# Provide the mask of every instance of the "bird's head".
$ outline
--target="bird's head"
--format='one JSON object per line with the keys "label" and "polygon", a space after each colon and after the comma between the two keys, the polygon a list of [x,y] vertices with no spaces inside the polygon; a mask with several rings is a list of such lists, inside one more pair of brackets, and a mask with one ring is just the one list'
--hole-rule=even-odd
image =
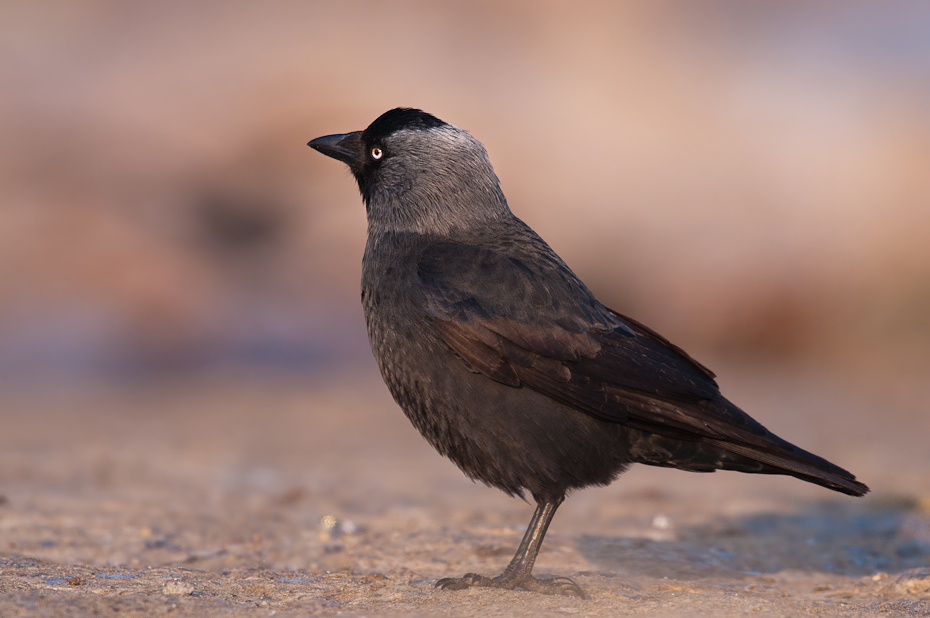
{"label": "bird's head", "polygon": [[366,206],[370,228],[379,231],[408,231],[422,233],[448,234],[454,230],[467,229],[481,222],[511,214],[483,145],[465,131],[418,109],[396,108],[383,114],[363,131],[325,136],[310,141],[308,145],[326,155],[346,163],[355,177]]}

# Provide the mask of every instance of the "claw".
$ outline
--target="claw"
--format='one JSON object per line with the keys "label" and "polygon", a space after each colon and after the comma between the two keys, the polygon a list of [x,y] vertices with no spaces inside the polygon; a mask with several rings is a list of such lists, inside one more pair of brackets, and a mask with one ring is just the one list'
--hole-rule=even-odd
{"label": "claw", "polygon": [[460,578],[444,578],[437,581],[434,587],[446,590],[462,590],[472,587],[489,587],[510,590],[519,587],[525,590],[541,594],[567,596],[571,596],[583,599],[587,598],[583,590],[573,580],[563,577],[558,577],[547,579],[538,579],[531,576],[520,578],[501,576],[491,579],[473,573],[469,573]]}
{"label": "claw", "polygon": [[488,587],[490,583],[483,583],[482,580],[492,581],[474,573],[469,573],[460,578],[444,578],[437,581],[434,587],[449,590],[463,590],[473,586],[484,587]]}
{"label": "claw", "polygon": [[581,587],[576,584],[573,580],[565,577],[557,577],[549,579],[537,579],[531,577],[519,583],[519,586],[527,590],[543,594],[566,596],[574,596],[583,599],[587,598]]}

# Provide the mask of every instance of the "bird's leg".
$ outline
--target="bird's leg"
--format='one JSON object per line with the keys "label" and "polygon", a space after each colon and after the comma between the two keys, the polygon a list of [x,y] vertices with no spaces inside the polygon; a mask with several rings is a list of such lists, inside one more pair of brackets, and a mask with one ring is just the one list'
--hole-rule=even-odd
{"label": "bird's leg", "polygon": [[511,590],[517,587],[544,594],[554,594],[586,598],[582,590],[572,579],[561,577],[546,579],[535,579],[531,573],[537,556],[552,518],[562,499],[556,501],[547,501],[538,504],[517,552],[501,575],[491,578],[471,573],[459,578],[445,578],[438,581],[436,587],[452,590],[459,590],[471,587],[491,587]]}

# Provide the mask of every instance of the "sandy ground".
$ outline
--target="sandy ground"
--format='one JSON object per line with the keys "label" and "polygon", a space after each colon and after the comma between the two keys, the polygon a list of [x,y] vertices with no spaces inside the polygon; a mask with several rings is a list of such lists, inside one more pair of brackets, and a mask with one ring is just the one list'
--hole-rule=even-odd
{"label": "sandy ground", "polygon": [[58,389],[5,388],[0,417],[0,615],[431,615],[707,615],[930,616],[930,416],[918,385],[848,387],[799,372],[757,367],[722,368],[724,391],[777,432],[853,470],[876,491],[867,499],[850,499],[791,479],[722,473],[703,475],[638,467],[607,488],[590,489],[571,496],[556,517],[537,563],[536,574],[571,576],[589,593],[587,600],[488,590],[436,591],[435,579],[472,572],[496,575],[511,558],[533,507],[472,482],[430,449],[391,402],[370,365],[357,371],[308,381],[229,377]]}

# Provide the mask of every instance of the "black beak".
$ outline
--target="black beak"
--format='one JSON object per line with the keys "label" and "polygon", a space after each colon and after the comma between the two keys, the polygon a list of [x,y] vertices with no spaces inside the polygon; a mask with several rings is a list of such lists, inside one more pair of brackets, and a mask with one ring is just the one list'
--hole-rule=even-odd
{"label": "black beak", "polygon": [[359,169],[364,161],[364,153],[361,130],[346,134],[337,134],[320,137],[310,141],[307,145],[323,154],[343,162],[355,169]]}

